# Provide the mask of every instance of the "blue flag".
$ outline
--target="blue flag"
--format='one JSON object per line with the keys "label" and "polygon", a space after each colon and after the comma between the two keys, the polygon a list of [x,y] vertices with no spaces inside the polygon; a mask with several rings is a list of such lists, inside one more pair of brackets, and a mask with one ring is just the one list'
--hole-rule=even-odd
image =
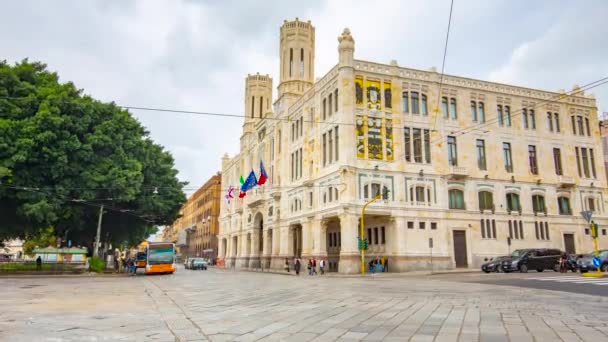
{"label": "blue flag", "polygon": [[245,181],[242,185],[240,189],[241,192],[245,192],[251,189],[257,185],[257,180],[254,172],[253,169]]}

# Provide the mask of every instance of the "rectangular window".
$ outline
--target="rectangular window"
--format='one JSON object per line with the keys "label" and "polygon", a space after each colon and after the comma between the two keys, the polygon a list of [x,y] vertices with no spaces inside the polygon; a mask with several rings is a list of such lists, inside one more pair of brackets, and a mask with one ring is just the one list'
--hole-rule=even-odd
{"label": "rectangular window", "polygon": [[575,147],[575,153],[577,165],[577,168],[579,177],[582,177],[582,174],[580,160],[579,148],[577,147]]}
{"label": "rectangular window", "polygon": [[475,101],[471,101],[471,118],[473,122],[476,122],[477,120],[477,108],[476,103]]}
{"label": "rectangular window", "polygon": [[584,134],[583,124],[583,120],[582,116],[577,116],[577,127],[579,135],[583,136],[585,133]]}
{"label": "rectangular window", "polygon": [[381,244],[385,244],[386,242],[385,227],[383,227],[385,226],[381,227]]}
{"label": "rectangular window", "polygon": [[586,178],[589,178],[590,176],[589,168],[589,164],[587,152],[587,148],[581,148],[582,161],[584,174]]}
{"label": "rectangular window", "polygon": [[509,234],[509,238],[513,239],[514,236],[513,231],[512,222],[510,219],[508,222]]}
{"label": "rectangular window", "polygon": [[535,145],[530,145],[528,146],[529,156],[529,160],[530,172],[533,174],[538,174],[537,158]]}
{"label": "rectangular window", "polygon": [[529,111],[530,127],[532,129],[536,129],[536,121],[535,114],[534,110],[530,109]]}
{"label": "rectangular window", "polygon": [[414,158],[414,162],[418,163],[422,163],[422,144],[421,129],[417,128],[413,128],[413,142]]}
{"label": "rectangular window", "polygon": [[450,110],[452,119],[457,119],[457,103],[455,98],[451,98],[450,101]]}
{"label": "rectangular window", "polygon": [[374,229],[374,242],[375,244],[379,244],[379,241],[378,236],[379,238],[378,229],[376,226]]}
{"label": "rectangular window", "polygon": [[409,229],[413,229],[414,227],[414,222],[412,221],[408,221],[407,224],[407,228]]}
{"label": "rectangular window", "polygon": [[593,148],[592,150],[590,147],[589,151],[589,155],[591,167],[591,171],[592,171],[593,178],[597,178],[596,174],[595,161]]}
{"label": "rectangular window", "polygon": [[486,161],[485,148],[485,144],[484,140],[480,139],[476,139],[476,146],[477,158],[478,168],[481,170],[486,170]]}
{"label": "rectangular window", "polygon": [[503,109],[502,105],[497,105],[497,121],[499,126],[503,126],[504,125],[503,114]]}
{"label": "rectangular window", "polygon": [[585,118],[585,124],[588,137],[589,136],[591,136],[590,128],[589,119],[587,118]]}
{"label": "rectangular window", "polygon": [[523,127],[524,129],[528,129],[528,118],[527,109],[523,108],[522,111],[522,119]]}
{"label": "rectangular window", "polygon": [[547,112],[547,127],[550,132],[553,132],[553,116],[551,112]]}
{"label": "rectangular window", "polygon": [[561,152],[559,148],[553,148],[553,151],[554,163],[556,175],[563,175],[561,159]]}
{"label": "rectangular window", "polygon": [[457,151],[456,138],[452,136],[448,136],[448,164],[451,166],[456,166],[458,165],[457,158]]}
{"label": "rectangular window", "polygon": [[431,227],[430,225],[431,230],[436,230],[437,228],[437,223],[435,222],[431,222]]}
{"label": "rectangular window", "polygon": [[588,198],[587,201],[587,209],[591,211],[595,211],[595,202],[594,198]]}
{"label": "rectangular window", "polygon": [[303,126],[304,128],[303,116],[301,116],[300,119],[300,133],[299,131],[300,138],[303,134]]}
{"label": "rectangular window", "polygon": [[427,96],[424,94],[422,94],[421,97],[421,109],[422,115],[428,115],[428,111]]}
{"label": "rectangular window", "polygon": [[423,221],[419,222],[419,229],[425,229],[425,223],[426,222]]}
{"label": "rectangular window", "polygon": [[368,240],[369,244],[373,244],[373,241],[372,228],[368,228],[367,231]]}
{"label": "rectangular window", "polygon": [[260,112],[259,113],[259,117],[262,118],[263,116],[263,97],[260,97],[260,103],[259,108]]}
{"label": "rectangular window", "polygon": [[332,116],[333,104],[333,95],[330,93],[328,97],[328,116],[330,117]]}
{"label": "rectangular window", "polygon": [[496,239],[496,222],[493,218],[491,222],[492,224],[492,230],[493,238]]}
{"label": "rectangular window", "polygon": [[[538,222],[535,222],[535,231],[536,239],[538,240],[540,239],[539,228]],[[541,228],[542,230],[542,227]]]}
{"label": "rectangular window", "polygon": [[546,240],[550,240],[549,231],[549,227],[547,222],[545,222],[545,236]]}
{"label": "rectangular window", "polygon": [[427,128],[423,131],[424,135],[424,145],[425,157],[426,163],[430,163],[431,162],[430,143],[430,132]]}
{"label": "rectangular window", "polygon": [[511,173],[513,172],[513,168],[511,150],[511,144],[509,143],[503,143],[503,157],[504,161],[505,169],[507,172]]}
{"label": "rectangular window", "polygon": [[408,113],[409,111],[409,101],[408,92],[403,92],[402,95],[402,101],[403,111],[404,113]]}
{"label": "rectangular window", "polygon": [[486,220],[482,219],[480,221],[481,232],[482,238],[486,238],[485,221]]}
{"label": "rectangular window", "polygon": [[519,237],[520,239],[524,239],[523,225],[523,221],[519,221]]}
{"label": "rectangular window", "polygon": [[554,113],[554,117],[555,123],[554,125],[555,129],[556,132],[560,132],[560,128],[559,115],[558,113]]}
{"label": "rectangular window", "polygon": [[448,97],[442,97],[442,113],[444,118],[449,118]]}
{"label": "rectangular window", "polygon": [[405,127],[404,130],[404,136],[405,142],[404,146],[405,152],[405,160],[409,162],[411,161],[411,144],[410,129],[407,127]]}
{"label": "rectangular window", "polygon": [[478,110],[479,122],[481,123],[485,123],[485,111],[484,104],[483,102],[479,102],[478,106]]}
{"label": "rectangular window", "polygon": [[504,106],[504,110],[505,122],[507,127],[511,127],[511,121],[510,106]]}

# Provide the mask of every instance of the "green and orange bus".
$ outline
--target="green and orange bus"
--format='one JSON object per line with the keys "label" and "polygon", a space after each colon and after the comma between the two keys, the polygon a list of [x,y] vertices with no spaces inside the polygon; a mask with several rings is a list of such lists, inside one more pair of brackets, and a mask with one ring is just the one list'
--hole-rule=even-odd
{"label": "green and orange bus", "polygon": [[175,258],[175,246],[173,243],[165,242],[149,242],[145,249],[146,257],[145,274],[152,274],[173,273],[176,271]]}

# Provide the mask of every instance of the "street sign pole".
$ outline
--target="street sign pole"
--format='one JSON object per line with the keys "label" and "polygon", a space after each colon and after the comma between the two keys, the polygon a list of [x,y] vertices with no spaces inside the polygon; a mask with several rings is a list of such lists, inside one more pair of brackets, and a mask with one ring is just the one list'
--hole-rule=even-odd
{"label": "street sign pole", "polygon": [[[377,200],[382,196],[382,192],[380,192],[362,207],[360,223],[360,230],[359,235],[361,240],[361,244],[363,244],[364,238],[364,221],[365,209],[366,209],[368,205]],[[365,252],[363,246],[361,246],[361,274],[364,275],[365,273]]]}

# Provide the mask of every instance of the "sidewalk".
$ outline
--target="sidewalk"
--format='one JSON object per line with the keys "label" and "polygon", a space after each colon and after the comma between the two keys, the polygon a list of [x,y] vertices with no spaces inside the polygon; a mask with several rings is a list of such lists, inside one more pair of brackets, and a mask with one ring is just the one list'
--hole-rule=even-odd
{"label": "sidewalk", "polygon": [[[326,272],[322,277],[343,278],[379,277],[401,277],[426,276],[452,274],[482,273],[479,269],[464,268],[464,269],[459,268],[457,269],[432,271],[430,270],[426,270],[403,272],[394,273],[396,272],[371,273],[367,272],[363,275],[359,274],[342,274],[335,272]],[[290,272],[272,269],[236,269],[212,266],[211,268],[221,271],[228,272],[245,272],[262,273],[275,274],[289,276],[296,276],[295,271],[291,270]],[[307,276],[309,271],[305,270],[300,272],[300,275]],[[321,275],[317,272],[317,276]]]}

